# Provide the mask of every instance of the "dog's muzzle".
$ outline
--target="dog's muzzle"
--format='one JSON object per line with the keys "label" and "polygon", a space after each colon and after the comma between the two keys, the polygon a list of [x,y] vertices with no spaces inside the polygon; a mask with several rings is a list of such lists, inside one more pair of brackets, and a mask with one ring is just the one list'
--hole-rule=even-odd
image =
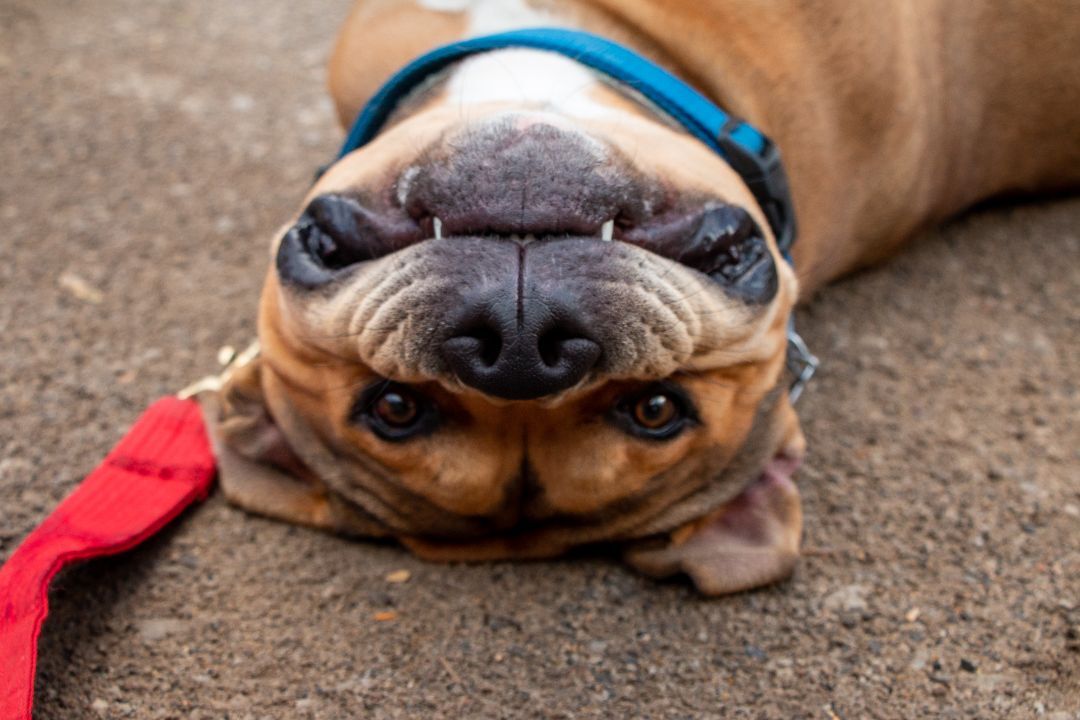
{"label": "dog's muzzle", "polygon": [[[711,297],[737,314],[765,307],[778,291],[777,267],[763,231],[744,208],[711,197],[667,191],[661,179],[645,175],[608,143],[579,131],[560,128],[529,115],[509,114],[440,139],[400,172],[388,189],[316,196],[280,244],[277,260],[279,278],[296,291],[339,298],[344,305],[379,307],[380,320],[367,322],[391,335],[403,327],[398,356],[414,358],[420,375],[468,387],[495,399],[526,400],[552,396],[601,377],[649,377],[670,374],[693,352],[693,314],[702,310],[693,303]],[[700,274],[674,272],[667,260]],[[369,337],[366,348],[384,346],[381,338]],[[354,334],[366,323],[355,323],[341,332]]]}
{"label": "dog's muzzle", "polygon": [[[409,63],[384,84],[361,111],[339,153],[339,160],[374,139],[401,100],[418,86],[450,64],[477,53],[512,47],[532,48],[563,54],[630,88],[726,160],[747,184],[772,228],[780,252],[790,262],[790,252],[796,236],[794,208],[778,150],[768,137],[747,123],[727,114],[702,94],[654,62],[612,41],[581,31],[558,28],[530,28],[466,39],[432,50]],[[504,333],[505,322],[492,313],[480,310],[462,313],[475,325],[486,328],[483,340],[465,331],[460,342],[447,342],[448,363],[456,364],[463,382],[469,379],[493,389],[502,388],[501,368],[533,368],[536,388],[571,386],[595,354],[586,335],[574,329],[578,322],[562,319],[567,314],[557,308],[548,319],[520,321],[517,333]],[[791,324],[788,329],[788,366],[795,378],[789,397],[794,402],[819,365]],[[524,221],[529,197],[523,197],[521,216]],[[517,347],[519,335],[528,343],[528,350]],[[502,365],[507,338],[512,350]],[[610,238],[610,225],[603,225]]]}

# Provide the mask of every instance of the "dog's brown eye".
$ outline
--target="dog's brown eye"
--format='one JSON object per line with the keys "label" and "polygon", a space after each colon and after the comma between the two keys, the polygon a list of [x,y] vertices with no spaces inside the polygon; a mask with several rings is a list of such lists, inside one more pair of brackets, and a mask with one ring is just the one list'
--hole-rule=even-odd
{"label": "dog's brown eye", "polygon": [[376,403],[374,410],[381,420],[391,426],[404,427],[414,422],[418,414],[418,406],[412,395],[391,391],[381,395]]}
{"label": "dog's brown eye", "polygon": [[406,385],[380,380],[363,392],[355,404],[351,414],[352,420],[365,426],[382,439],[390,441],[402,441],[433,430],[438,420],[435,405],[425,396]]}
{"label": "dog's brown eye", "polygon": [[666,440],[676,436],[689,425],[696,422],[696,415],[689,399],[684,391],[674,382],[664,381],[627,396],[617,403],[611,417],[614,423],[630,434],[647,439],[656,440]]}
{"label": "dog's brown eye", "polygon": [[662,428],[676,418],[678,414],[675,402],[672,398],[665,394],[660,393],[644,397],[637,402],[633,410],[634,420],[642,427],[651,430],[656,430]]}

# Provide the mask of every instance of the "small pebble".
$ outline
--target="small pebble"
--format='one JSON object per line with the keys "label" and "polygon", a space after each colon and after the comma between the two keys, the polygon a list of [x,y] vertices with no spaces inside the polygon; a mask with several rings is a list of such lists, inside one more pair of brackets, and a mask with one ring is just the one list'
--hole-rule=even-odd
{"label": "small pebble", "polygon": [[396,620],[398,616],[398,612],[391,610],[387,610],[374,613],[373,619],[378,622],[388,622]]}
{"label": "small pebble", "polygon": [[104,299],[103,293],[92,285],[82,277],[72,272],[64,272],[58,279],[58,285],[73,296],[78,299],[91,304],[100,304]]}
{"label": "small pebble", "polygon": [[971,661],[963,657],[960,661],[960,668],[964,671],[971,673],[976,672],[977,666]]}
{"label": "small pebble", "polygon": [[147,642],[157,642],[169,636],[184,632],[188,627],[188,623],[178,618],[147,618],[135,622],[135,628],[143,640]]}
{"label": "small pebble", "polygon": [[756,660],[763,661],[767,660],[768,657],[766,652],[758,646],[750,644],[746,644],[744,648],[746,655]]}
{"label": "small pebble", "polygon": [[401,569],[389,573],[385,576],[385,580],[390,583],[399,584],[407,582],[411,577],[410,571],[405,569]]}

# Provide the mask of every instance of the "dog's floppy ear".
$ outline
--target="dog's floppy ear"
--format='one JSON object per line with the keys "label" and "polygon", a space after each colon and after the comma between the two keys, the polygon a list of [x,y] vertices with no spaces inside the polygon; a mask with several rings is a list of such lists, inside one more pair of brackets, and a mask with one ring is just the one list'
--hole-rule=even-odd
{"label": "dog's floppy ear", "polygon": [[334,505],[324,486],[295,453],[267,407],[261,382],[262,360],[257,357],[232,370],[220,391],[202,394],[199,399],[214,449],[223,493],[230,502],[252,512],[293,522],[331,530],[341,530]]}
{"label": "dog's floppy ear", "polygon": [[700,591],[707,595],[723,595],[762,586],[785,578],[791,573],[798,557],[802,526],[801,503],[798,490],[788,477],[766,473],[763,478],[720,509],[673,532],[670,544],[660,548],[631,548],[624,558],[638,570],[652,576],[663,577],[684,571]]}
{"label": "dog's floppy ear", "polygon": [[257,357],[232,372],[217,397],[218,410],[215,427],[225,446],[249,461],[277,468],[292,476],[301,477],[310,473],[293,451],[284,435],[271,415],[265,401],[261,382],[262,358]]}

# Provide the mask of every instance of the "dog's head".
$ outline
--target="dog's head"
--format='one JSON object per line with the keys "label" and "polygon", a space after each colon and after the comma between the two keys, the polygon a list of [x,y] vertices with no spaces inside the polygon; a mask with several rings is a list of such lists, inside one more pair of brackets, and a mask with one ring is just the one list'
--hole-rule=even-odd
{"label": "dog's head", "polygon": [[298,218],[279,235],[261,301],[259,395],[292,461],[389,533],[437,554],[441,545],[453,557],[511,554],[546,555],[580,542],[631,539],[676,529],[735,499],[773,458],[802,455],[802,439],[782,381],[787,324],[798,288],[750,191],[722,158],[618,90],[598,85],[591,101],[611,111],[578,117],[513,103],[479,103],[464,113],[437,86],[409,104],[374,141],[331,166],[312,190]]}

